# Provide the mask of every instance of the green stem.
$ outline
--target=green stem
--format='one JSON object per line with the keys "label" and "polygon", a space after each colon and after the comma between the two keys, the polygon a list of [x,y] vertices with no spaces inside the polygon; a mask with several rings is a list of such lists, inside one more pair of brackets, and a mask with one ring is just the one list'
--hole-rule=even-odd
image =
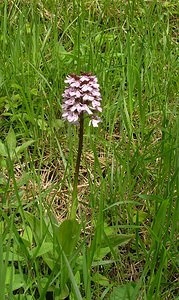
{"label": "green stem", "polygon": [[78,182],[79,172],[81,156],[82,152],[83,142],[83,138],[84,124],[84,120],[83,113],[81,113],[80,116],[80,121],[79,136],[79,140],[77,156],[76,164],[75,168],[74,179],[73,187],[72,198],[72,205],[70,215],[71,219],[75,219],[76,218],[76,214],[78,205]]}

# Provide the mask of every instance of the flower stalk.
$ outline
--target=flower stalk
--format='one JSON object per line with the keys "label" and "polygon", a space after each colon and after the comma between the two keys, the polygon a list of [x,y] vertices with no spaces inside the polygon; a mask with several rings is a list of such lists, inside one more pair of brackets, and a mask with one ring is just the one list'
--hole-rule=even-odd
{"label": "flower stalk", "polygon": [[70,123],[72,124],[79,125],[79,140],[77,157],[75,169],[73,188],[72,197],[72,205],[70,215],[72,219],[76,218],[76,214],[78,206],[78,182],[80,163],[83,145],[84,119],[84,115],[87,115],[89,118],[89,125],[92,125],[94,127],[98,127],[98,123],[102,120],[96,115],[100,112],[102,112],[101,103],[101,95],[99,89],[99,85],[96,76],[92,76],[92,73],[87,73],[81,72],[81,75],[71,74],[67,77],[65,81],[68,85],[62,95],[63,97],[63,102],[62,106],[63,112],[62,117]]}
{"label": "flower stalk", "polygon": [[83,112],[80,116],[79,133],[79,138],[78,149],[76,163],[74,177],[73,187],[72,198],[72,203],[70,215],[71,218],[74,219],[76,218],[76,213],[78,205],[78,181],[80,165],[81,158],[83,145],[83,141],[84,125],[84,119]]}

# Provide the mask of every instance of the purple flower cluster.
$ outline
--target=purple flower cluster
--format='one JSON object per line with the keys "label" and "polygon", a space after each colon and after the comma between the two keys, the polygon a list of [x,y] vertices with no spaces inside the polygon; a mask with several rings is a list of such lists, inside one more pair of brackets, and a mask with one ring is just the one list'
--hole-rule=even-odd
{"label": "purple flower cluster", "polygon": [[62,95],[63,97],[63,105],[62,103],[63,112],[62,117],[66,120],[73,124],[78,124],[80,114],[85,113],[90,116],[90,120],[89,125],[91,125],[91,123],[93,127],[98,127],[98,123],[102,121],[95,113],[102,112],[101,103],[101,95],[99,89],[99,85],[96,76],[92,76],[92,73],[87,73],[81,72],[81,75],[71,74],[67,77],[65,81],[68,85]]}

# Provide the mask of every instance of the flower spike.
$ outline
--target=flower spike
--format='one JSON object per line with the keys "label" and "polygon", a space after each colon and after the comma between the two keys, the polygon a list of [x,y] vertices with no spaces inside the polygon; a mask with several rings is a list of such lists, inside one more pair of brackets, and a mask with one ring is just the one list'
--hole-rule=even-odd
{"label": "flower spike", "polygon": [[98,82],[97,78],[90,73],[81,72],[81,75],[72,74],[68,75],[65,81],[68,85],[65,89],[64,93],[62,94],[63,98],[63,102],[62,107],[63,111],[62,118],[73,124],[79,124],[79,118],[82,113],[84,113],[88,115],[90,119],[89,124],[94,127],[98,127],[98,123],[102,121],[97,115],[97,113],[102,112],[101,103],[101,96]]}

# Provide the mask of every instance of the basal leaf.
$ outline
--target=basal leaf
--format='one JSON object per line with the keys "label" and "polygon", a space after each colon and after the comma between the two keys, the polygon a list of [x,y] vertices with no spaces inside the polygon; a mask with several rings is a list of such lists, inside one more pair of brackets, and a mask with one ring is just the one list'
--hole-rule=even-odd
{"label": "basal leaf", "polygon": [[13,278],[15,273],[15,269],[13,265],[12,266],[8,266],[6,269],[6,275],[5,284],[8,285],[13,281]]}
{"label": "basal leaf", "polygon": [[127,243],[133,238],[134,238],[134,235],[130,234],[132,235],[122,234],[111,234],[113,235],[108,235],[110,236],[105,235],[102,241],[101,246],[102,248],[106,247],[110,245],[112,247],[119,246],[123,246]]}
{"label": "basal leaf", "polygon": [[134,300],[135,298],[134,293],[135,287],[134,289],[135,285],[130,283],[128,284],[119,286],[115,287],[114,287],[109,299],[112,300]]}
{"label": "basal leaf", "polygon": [[10,153],[12,155],[16,147],[16,136],[14,131],[12,127],[11,126],[7,135],[6,140],[7,146]]}
{"label": "basal leaf", "polygon": [[38,257],[43,255],[53,250],[53,243],[51,242],[52,243],[48,242],[46,242],[42,243],[42,244],[39,248],[38,246],[32,249],[31,252],[32,255],[35,255],[35,257]]}
{"label": "basal leaf", "polygon": [[95,251],[94,260],[96,261],[100,261],[101,260],[111,251],[109,247],[104,247],[106,248],[99,248]]}
{"label": "basal leaf", "polygon": [[92,277],[92,281],[103,286],[108,286],[109,284],[109,279],[105,276],[98,273],[95,273]]}
{"label": "basal leaf", "polygon": [[16,154],[18,154],[22,152],[26,149],[33,143],[34,143],[34,140],[30,140],[26,142],[25,142],[21,145],[17,147],[16,146],[15,152],[16,150]]}
{"label": "basal leaf", "polygon": [[[37,244],[42,241],[43,238],[46,242],[50,242],[52,241],[52,237],[47,226],[46,225],[44,220],[41,225],[40,220],[34,216],[30,213],[26,211],[22,212],[24,213],[26,219],[30,226],[33,233],[33,235]],[[42,224],[42,233],[41,230],[41,226]]]}
{"label": "basal leaf", "polygon": [[55,227],[56,229],[55,228],[56,237],[63,250],[68,257],[72,252],[74,249],[79,238],[80,228],[80,224],[75,220],[65,220],[59,227]]}
{"label": "basal leaf", "polygon": [[5,145],[0,141],[0,155],[4,157],[7,157],[8,155]]}
{"label": "basal leaf", "polygon": [[19,289],[19,288],[27,286],[26,285],[26,280],[25,282],[23,274],[15,274],[13,278],[12,287],[13,291]]}
{"label": "basal leaf", "polygon": [[30,227],[29,226],[25,226],[25,228],[24,232],[22,236],[22,239],[26,245],[27,246],[31,247],[30,246],[32,245],[33,237],[32,231]]}

